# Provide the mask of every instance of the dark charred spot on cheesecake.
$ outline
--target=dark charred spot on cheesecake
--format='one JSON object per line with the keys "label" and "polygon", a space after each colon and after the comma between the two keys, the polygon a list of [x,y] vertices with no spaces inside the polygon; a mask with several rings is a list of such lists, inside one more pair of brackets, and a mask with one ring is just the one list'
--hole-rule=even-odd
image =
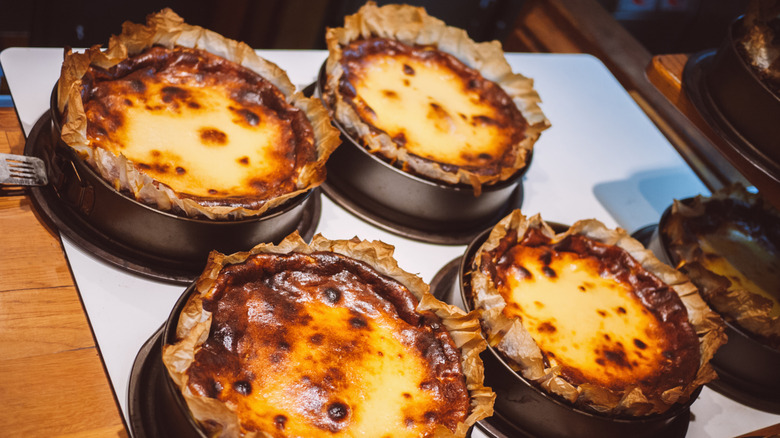
{"label": "dark charred spot on cheesecake", "polygon": [[551,278],[557,278],[557,274],[555,270],[554,270],[548,266],[544,266],[542,269],[543,272],[546,277]]}
{"label": "dark charred spot on cheesecake", "polygon": [[217,398],[221,392],[223,388],[222,384],[218,381],[209,378],[204,388],[207,396],[211,398]]}
{"label": "dark charred spot on cheesecake", "polygon": [[324,339],[324,335],[321,333],[317,333],[311,336],[310,336],[309,340],[312,344],[316,345],[320,345],[323,343]]}
{"label": "dark charred spot on cheesecake", "polygon": [[635,346],[638,348],[643,350],[647,348],[647,346],[644,342],[639,339],[635,338],[633,341]]}
{"label": "dark charred spot on cheesecake", "polygon": [[327,408],[327,413],[329,418],[334,421],[338,422],[342,421],[346,419],[349,413],[349,408],[346,404],[339,402],[332,402]]}
{"label": "dark charred spot on cheesecake", "polygon": [[153,167],[152,166],[146,163],[138,162],[137,165],[140,169],[145,170],[149,170]]}
{"label": "dark charred spot on cheesecake", "polygon": [[475,80],[476,79],[472,79],[468,81],[467,85],[468,89],[474,89],[479,88],[479,81]]}
{"label": "dark charred spot on cheesecake", "polygon": [[235,391],[244,396],[248,396],[252,391],[252,387],[251,383],[245,380],[240,380],[233,383],[233,387]]}
{"label": "dark charred spot on cheesecake", "polygon": [[187,103],[187,107],[188,107],[191,109],[200,109],[201,107],[202,106],[198,103],[194,101],[188,101]]}
{"label": "dark charred spot on cheesecake", "polygon": [[254,112],[245,108],[242,108],[235,111],[248,125],[253,126],[257,126],[260,121],[260,116]]}
{"label": "dark charred spot on cheesecake", "polygon": [[428,411],[424,413],[424,418],[426,422],[431,423],[435,422],[437,419],[437,415],[436,413],[431,411]]}
{"label": "dark charred spot on cheesecake", "polygon": [[279,341],[277,344],[277,348],[279,351],[288,352],[291,350],[291,347],[289,343],[285,341]]}
{"label": "dark charred spot on cheesecake", "polygon": [[621,306],[620,305],[617,309],[617,312],[620,314],[626,314],[627,312],[625,308]]}
{"label": "dark charred spot on cheesecake", "polygon": [[238,162],[239,163],[246,166],[247,165],[249,164],[249,157],[245,156],[243,156],[237,160]]}
{"label": "dark charred spot on cheesecake", "polygon": [[350,326],[357,329],[366,328],[368,324],[367,323],[366,319],[362,316],[353,316],[349,321]]}
{"label": "dark charred spot on cheesecake", "polygon": [[415,75],[415,70],[410,66],[408,64],[404,64],[403,66],[403,70],[404,74],[411,76]]}
{"label": "dark charred spot on cheesecake", "polygon": [[178,175],[182,175],[186,174],[186,169],[182,168],[184,167],[177,166],[175,169],[175,171]]}
{"label": "dark charred spot on cheesecake", "polygon": [[537,328],[539,332],[549,334],[555,333],[558,329],[549,321],[545,321],[540,324]]}
{"label": "dark charred spot on cheesecake", "polygon": [[283,415],[276,415],[273,420],[274,424],[274,425],[277,429],[282,430],[286,427],[287,417]]}
{"label": "dark charred spot on cheesecake", "polygon": [[522,266],[517,266],[515,267],[517,272],[517,276],[521,279],[531,279],[534,277],[533,276],[529,270]]}
{"label": "dark charred spot on cheesecake", "polygon": [[434,119],[438,118],[440,119],[445,118],[449,118],[449,115],[445,109],[435,102],[430,102],[429,105],[428,118]]}
{"label": "dark charred spot on cheesecake", "polygon": [[611,338],[608,333],[607,335],[606,332],[603,336],[605,340],[610,341],[611,341]]}
{"label": "dark charred spot on cheesecake", "polygon": [[209,189],[208,192],[211,195],[217,195],[219,193],[218,190],[213,189]]}
{"label": "dark charred spot on cheesecake", "polygon": [[129,99],[124,99],[124,102],[125,106],[132,107],[133,107],[133,102]]}
{"label": "dark charred spot on cheesecake", "polygon": [[217,145],[215,146],[224,145],[227,143],[227,134],[216,128],[209,127],[207,128],[201,128],[198,132],[200,138],[202,143],[208,145]]}
{"label": "dark charred spot on cheesecake", "polygon": [[410,393],[405,392],[401,394],[403,395],[402,396],[406,399],[411,399],[412,397]]}
{"label": "dark charred spot on cheesecake", "polygon": [[323,292],[326,301],[330,304],[337,304],[341,299],[341,293],[338,289],[334,288],[326,288]]}
{"label": "dark charred spot on cheesecake", "polygon": [[605,349],[603,352],[604,358],[612,364],[619,367],[626,368],[631,368],[632,366],[627,360],[625,351],[621,348],[615,348],[611,349]]}
{"label": "dark charred spot on cheesecake", "polygon": [[483,160],[488,161],[493,159],[492,155],[483,152],[483,153],[478,154],[478,158],[481,160]]}
{"label": "dark charred spot on cheesecake", "polygon": [[490,117],[482,115],[476,115],[478,116],[474,116],[473,115],[471,124],[475,126],[480,125],[497,125],[498,123],[496,120]]}
{"label": "dark charred spot on cheesecake", "polygon": [[130,81],[130,87],[133,91],[137,93],[141,93],[145,92],[146,88],[146,84],[143,81],[136,79]]}
{"label": "dark charred spot on cheesecake", "polygon": [[606,317],[607,315],[606,311],[599,309],[597,309],[596,312],[602,317]]}
{"label": "dark charred spot on cheesecake", "polygon": [[162,88],[162,100],[166,103],[170,103],[176,101],[183,101],[188,98],[190,94],[187,90],[174,86],[167,86]]}
{"label": "dark charred spot on cheesecake", "polygon": [[407,142],[407,140],[406,136],[404,132],[399,132],[399,133],[392,137],[392,139],[395,143],[401,147],[405,146]]}
{"label": "dark charred spot on cheesecake", "polygon": [[579,285],[578,288],[581,292],[586,292],[587,290],[587,288],[583,285]]}
{"label": "dark charred spot on cheesecake", "polygon": [[382,90],[383,95],[388,98],[391,99],[396,99],[399,97],[397,93],[395,91],[389,90]]}

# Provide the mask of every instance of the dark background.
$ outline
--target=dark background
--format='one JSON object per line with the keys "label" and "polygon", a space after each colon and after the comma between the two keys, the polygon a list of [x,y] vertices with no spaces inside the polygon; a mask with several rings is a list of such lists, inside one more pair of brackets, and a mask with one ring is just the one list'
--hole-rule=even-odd
{"label": "dark background", "polygon": [[[173,9],[189,23],[206,27],[227,37],[243,41],[256,49],[325,49],[324,28],[343,25],[343,16],[354,13],[365,0],[138,0],[122,2],[101,0],[0,0],[0,50],[13,46],[54,47],[85,47],[99,44],[105,46],[110,36],[120,32],[123,21],[144,22],[146,15],[167,6]],[[717,47],[723,38],[729,22],[744,12],[748,0],[596,0],[621,24],[653,54],[668,53],[691,53]],[[429,14],[444,20],[447,24],[465,29],[475,41],[498,40],[505,43],[525,3],[538,0],[411,0],[406,3],[425,7]],[[0,87],[0,94],[8,94],[4,82]],[[379,0],[378,4],[390,3]]]}
{"label": "dark background", "polygon": [[[66,46],[81,47],[106,43],[110,35],[119,32],[123,21],[144,22],[147,14],[169,6],[190,23],[209,28],[228,37],[241,40],[258,49],[325,49],[323,35],[325,27],[342,25],[343,16],[354,12],[363,4],[363,0],[140,0],[126,2],[99,0],[2,0],[0,8],[0,49],[13,46]],[[597,0],[652,53],[689,53],[718,46],[729,22],[744,11],[748,0]],[[425,7],[431,15],[441,18],[448,24],[466,29],[471,37],[478,41],[497,39],[504,42],[523,4],[524,0],[430,0],[406,2]]]}

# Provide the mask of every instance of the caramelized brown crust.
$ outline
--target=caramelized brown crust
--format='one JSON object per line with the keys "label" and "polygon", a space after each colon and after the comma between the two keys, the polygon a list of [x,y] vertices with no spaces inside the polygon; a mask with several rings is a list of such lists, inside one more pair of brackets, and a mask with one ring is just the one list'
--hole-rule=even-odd
{"label": "caramelized brown crust", "polygon": [[[327,112],[319,100],[303,96],[278,66],[262,58],[249,46],[198,26],[189,25],[169,8],[148,16],[146,24],[124,22],[121,34],[112,36],[106,50],[97,45],[82,52],[66,51],[57,90],[57,105],[62,118],[62,141],[73,149],[109,184],[139,201],[162,210],[193,217],[216,219],[236,219],[259,216],[321,184],[325,178],[325,164],[330,154],[340,143],[338,131],[331,125]],[[93,98],[89,119],[82,98]],[[107,97],[109,91],[125,92],[124,96]],[[128,159],[128,143],[138,155]],[[254,94],[270,99],[267,108]],[[105,104],[93,99],[95,94],[105,97]],[[119,85],[109,85],[110,78],[118,79]],[[203,179],[197,169],[208,169]],[[272,168],[278,165],[280,174],[273,174]],[[119,110],[123,105],[127,113],[122,117]],[[310,126],[296,113],[299,109]],[[161,80],[171,80],[170,89]],[[115,148],[109,151],[96,143]],[[133,77],[128,83],[122,83],[126,77]]]}
{"label": "caramelized brown crust", "polygon": [[[468,123],[473,126],[486,125],[496,127],[501,133],[502,142],[492,146],[492,153],[482,153],[475,156],[468,146],[461,148],[457,162],[438,162],[443,170],[456,173],[459,167],[476,174],[488,176],[500,174],[503,168],[511,167],[518,160],[517,153],[524,154],[523,160],[527,159],[526,149],[518,150],[512,147],[524,139],[528,123],[507,94],[501,87],[481,76],[479,72],[465,65],[453,56],[431,47],[411,47],[392,39],[382,38],[371,38],[352,42],[343,49],[341,62],[344,72],[339,82],[339,92],[369,126],[377,133],[382,132],[390,136],[399,148],[408,148],[411,154],[420,159],[436,162],[437,156],[425,156],[408,143],[404,130],[397,132],[385,132],[370,123],[376,114],[355,92],[355,84],[364,73],[367,66],[376,57],[395,57],[401,60],[408,58],[413,59],[425,64],[438,64],[455,74],[460,79],[460,87],[464,92],[474,96],[481,102],[496,109],[492,116],[472,116]],[[428,122],[434,125],[439,124],[445,129],[449,129],[448,120],[454,117],[466,117],[462,114],[448,114],[447,109],[435,102],[429,102],[431,109],[428,113]],[[404,73],[411,77],[415,75],[414,68],[404,64]],[[392,161],[393,157],[383,157]],[[415,171],[406,167],[404,170]],[[378,154],[382,155],[381,149]]]}
{"label": "caramelized brown crust", "polygon": [[664,264],[622,229],[610,230],[596,220],[579,220],[565,232],[556,234],[537,214],[529,219],[517,209],[496,225],[473,258],[468,291],[476,309],[482,310],[481,319],[489,344],[498,349],[512,367],[544,390],[579,406],[607,414],[635,416],[667,411],[674,403],[687,401],[693,391],[716,376],[709,363],[715,352],[726,340],[721,319],[707,307],[694,286],[684,275]]}
{"label": "caramelized brown crust", "polygon": [[[686,385],[693,380],[699,365],[698,337],[688,319],[687,311],[678,296],[663,282],[645,269],[624,250],[613,245],[606,245],[580,235],[570,235],[556,243],[536,229],[529,229],[520,240],[516,235],[507,234],[495,250],[483,253],[481,270],[488,272],[501,293],[510,293],[502,286],[509,284],[508,276],[519,269],[524,270],[523,266],[517,264],[523,252],[529,251],[542,262],[544,274],[553,279],[559,274],[550,267],[552,261],[559,259],[567,253],[579,260],[586,260],[597,269],[594,273],[603,278],[610,278],[631,288],[631,292],[657,320],[657,326],[648,326],[646,335],[659,338],[664,348],[660,357],[647,356],[647,344],[638,338],[634,340],[634,345],[627,345],[608,339],[597,341],[596,360],[603,374],[593,374],[559,361],[561,377],[578,386],[587,383],[597,383],[614,391],[623,391],[636,385],[649,397],[659,397],[665,389]],[[643,361],[648,357],[657,360],[648,373],[644,373],[637,362],[631,360],[632,355]],[[555,333],[556,327],[546,321],[543,332]],[[542,348],[545,359],[553,353]],[[618,307],[617,313],[626,313],[624,307]],[[607,310],[603,310],[602,318],[607,316]]]}
{"label": "caramelized brown crust", "polygon": [[[424,9],[407,5],[390,4],[379,7],[370,0],[355,14],[345,17],[344,27],[327,29],[326,42],[329,50],[323,96],[332,115],[353,138],[357,139],[371,152],[392,162],[403,169],[436,181],[452,184],[467,184],[473,186],[475,195],[480,195],[483,186],[510,179],[526,166],[535,142],[550,123],[538,106],[540,99],[533,87],[533,80],[512,72],[498,41],[477,43],[470,39],[464,30],[449,26],[442,21],[428,15]],[[355,76],[344,81],[343,74],[355,74],[356,62],[344,62],[345,50],[354,58],[354,44],[361,45],[365,40],[368,47],[378,42],[376,55],[394,63],[408,60],[426,70],[447,76],[447,80],[419,79],[423,86],[410,86],[400,79],[397,69],[385,65],[372,71],[379,71],[376,81],[386,87],[393,81],[396,94],[413,93],[402,102],[384,96],[382,104],[393,117],[389,127],[373,123],[370,110],[355,100]],[[488,115],[489,120],[478,117],[481,110],[489,107],[471,95],[469,85],[478,85],[472,79],[479,76],[478,90],[501,89],[520,113],[522,120],[513,113],[507,118]],[[434,99],[443,101],[456,96],[457,104],[450,108],[437,102],[423,102],[426,90],[431,90],[438,82],[441,96]],[[417,126],[426,133],[419,138],[416,152],[412,141],[402,136],[404,124]],[[492,127],[507,135],[490,151],[486,139],[502,137]],[[499,92],[488,91],[484,96],[496,103]],[[375,94],[375,86],[370,84],[364,88]],[[511,120],[521,123],[510,128],[506,123]],[[461,148],[467,150],[462,157],[454,152]],[[460,111],[463,106],[470,108],[468,116]],[[510,145],[505,144],[508,137],[517,140]],[[506,111],[505,101],[500,101],[501,111]],[[406,100],[417,101],[412,105],[406,105]],[[404,115],[410,119],[408,123],[403,120]],[[465,93],[457,92],[459,85]],[[391,82],[382,77],[393,77]],[[472,143],[481,143],[476,149]]]}
{"label": "caramelized brown crust", "polygon": [[318,235],[307,245],[296,232],[278,245],[262,244],[247,252],[227,256],[214,252],[178,317],[175,343],[163,347],[163,361],[196,420],[209,432],[226,436],[331,436],[464,437],[474,422],[491,414],[495,395],[483,385],[483,369],[479,354],[485,347],[476,313],[466,314],[461,310],[437,301],[419,278],[399,269],[392,257],[392,247],[374,241],[330,241]]}
{"label": "caramelized brown crust", "polygon": [[[409,348],[409,354],[417,355],[430,366],[421,383],[436,402],[406,419],[408,424],[438,422],[453,430],[458,423],[465,420],[469,404],[469,397],[461,369],[459,352],[437,316],[429,312],[421,314],[415,311],[416,300],[403,285],[380,275],[364,264],[333,253],[280,255],[264,254],[253,256],[245,264],[229,266],[220,273],[211,295],[203,303],[204,310],[211,312],[213,317],[210,336],[198,351],[188,372],[189,382],[195,393],[243,406],[242,399],[249,395],[274,390],[263,385],[263,375],[284,370],[303,371],[296,383],[299,392],[295,402],[304,408],[298,413],[316,428],[336,432],[349,427],[356,400],[345,400],[344,395],[355,389],[346,369],[359,368],[369,355],[383,355],[373,345],[365,343],[366,333],[375,329],[375,324],[393,322],[395,331]],[[308,308],[312,306],[338,306],[348,310],[339,331],[321,329]],[[313,357],[307,364],[287,364],[296,349],[307,349]],[[282,431],[285,413],[267,413]],[[239,411],[239,415],[251,421],[254,414]],[[245,429],[252,430],[253,424],[244,424]]]}
{"label": "caramelized brown crust", "polygon": [[[250,209],[260,209],[266,200],[296,191],[298,176],[303,166],[317,158],[312,128],[303,111],[288,104],[280,90],[268,81],[248,69],[202,50],[179,47],[170,50],[159,46],[155,46],[108,69],[92,66],[83,77],[83,102],[88,124],[87,133],[93,146],[120,154],[129,147],[125,142],[126,127],[125,114],[128,107],[143,107],[151,114],[174,114],[184,117],[209,105],[192,92],[191,88],[218,88],[224,90],[231,102],[229,109],[233,114],[233,122],[251,129],[268,119],[281,129],[281,140],[274,146],[271,159],[276,165],[271,172],[252,171],[252,176],[239,187],[225,187],[213,188],[203,184],[205,175],[194,173],[182,163],[177,164],[177,153],[187,152],[175,149],[153,150],[149,157],[133,157],[133,164],[139,171],[171,186],[178,182],[186,189],[178,191],[179,195],[208,206],[239,206]],[[219,126],[204,126],[199,131],[201,144],[218,150],[231,140]],[[256,168],[255,157],[235,157],[246,169]],[[163,86],[161,99],[156,93]]]}

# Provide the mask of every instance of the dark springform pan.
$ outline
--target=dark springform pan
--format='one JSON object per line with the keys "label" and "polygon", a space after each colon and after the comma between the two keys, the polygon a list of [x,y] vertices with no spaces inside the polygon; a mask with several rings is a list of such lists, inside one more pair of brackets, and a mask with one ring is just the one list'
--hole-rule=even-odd
{"label": "dark springform pan", "polygon": [[61,117],[57,109],[56,86],[51,99],[52,138],[55,143],[52,147],[54,158],[49,161],[59,163],[59,169],[52,169],[54,176],[52,183],[60,198],[75,212],[95,228],[110,238],[153,256],[190,263],[202,267],[205,263],[209,252],[214,249],[227,254],[248,249],[258,243],[267,242],[277,243],[297,228],[301,221],[311,190],[266,213],[259,217],[235,220],[215,220],[183,217],[153,208],[121,193],[108,184],[69,147],[61,139]]}
{"label": "dark springform pan", "polygon": [[128,413],[132,435],[138,438],[164,438],[168,437],[195,438],[205,438],[206,436],[191,415],[179,389],[170,377],[162,361],[162,346],[176,342],[176,328],[180,314],[190,295],[196,292],[194,281],[178,299],[165,323],[146,343],[139,352],[131,371],[128,392]]}
{"label": "dark springform pan", "polygon": [[718,109],[740,134],[756,148],[776,164],[780,162],[780,99],[761,79],[743,57],[737,42],[746,32],[744,18],[739,18],[730,25],[727,36],[705,72],[705,78],[710,95]]}
{"label": "dark springform pan", "polygon": [[[491,387],[497,395],[495,406],[497,412],[521,432],[530,436],[543,436],[553,438],[562,438],[576,436],[596,436],[604,438],[640,437],[684,437],[688,429],[690,406],[700,393],[701,388],[697,389],[686,403],[675,405],[664,413],[640,417],[620,417],[600,415],[575,408],[567,402],[540,389],[511,368],[501,355],[491,347],[481,354],[485,367],[485,385]],[[461,258],[456,275],[449,290],[444,293],[444,300],[453,304],[460,305],[467,311],[472,310],[471,291],[467,273],[471,271],[471,264],[478,250],[487,238],[491,230],[487,229],[472,241]],[[550,224],[558,232],[569,228],[559,224]]]}
{"label": "dark springform pan", "polygon": [[[438,182],[406,172],[370,152],[348,133],[336,119],[332,121],[342,134],[342,144],[327,161],[327,185],[347,196],[373,214],[405,227],[426,231],[462,232],[466,230],[476,229],[475,234],[486,227],[491,226],[507,213],[520,205],[507,206],[519,190],[522,194],[522,178],[530,166],[530,156],[526,165],[507,180],[491,185],[483,185],[481,195],[475,197],[472,186],[464,184],[449,184]],[[326,80],[324,63],[320,70],[317,83],[317,91],[321,97]]]}
{"label": "dark springform pan", "polygon": [[[731,398],[755,408],[780,414],[780,371],[780,351],[769,346],[736,325],[724,319],[726,327],[727,343],[720,347],[710,362],[718,374],[719,378],[707,385]],[[677,263],[669,249],[668,237],[661,232],[671,213],[671,205],[664,212],[648,246],[660,260],[675,267]],[[684,203],[692,203],[693,197],[680,201]]]}

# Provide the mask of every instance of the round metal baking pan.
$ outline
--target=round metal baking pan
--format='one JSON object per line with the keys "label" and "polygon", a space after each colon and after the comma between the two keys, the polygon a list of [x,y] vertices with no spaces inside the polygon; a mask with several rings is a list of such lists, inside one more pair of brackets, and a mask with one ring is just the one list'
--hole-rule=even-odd
{"label": "round metal baking pan", "polygon": [[[484,419],[484,428],[492,428],[503,434],[497,437],[533,436],[558,437],[584,436],[615,437],[684,437],[687,431],[690,417],[690,405],[699,395],[701,387],[693,393],[687,403],[675,405],[665,413],[633,418],[603,416],[577,409],[560,399],[539,389],[512,369],[495,349],[489,346],[481,356],[485,365],[485,385],[491,387],[497,394],[495,408],[498,416]],[[489,229],[484,231],[471,242],[462,257],[452,260],[437,273],[431,283],[431,289],[438,298],[469,311],[472,307],[467,297],[470,292],[463,274],[469,271],[471,263],[477,251],[491,233]],[[557,233],[569,227],[559,224],[550,224]]]}
{"label": "round metal baking pan", "polygon": [[[384,230],[412,239],[431,243],[452,245],[467,244],[484,228],[491,226],[514,209],[520,208],[523,198],[522,178],[529,168],[531,160],[509,179],[492,185],[483,185],[481,195],[475,197],[471,185],[442,183],[403,171],[370,152],[348,133],[336,119],[332,123],[341,131],[342,145],[332,154],[327,163],[327,178],[322,190],[337,203],[360,218]],[[326,76],[322,65],[317,82],[317,91],[321,94]]]}
{"label": "round metal baking pan", "polygon": [[139,438],[164,438],[168,437],[195,438],[204,438],[205,436],[192,418],[184,401],[163,364],[161,355],[163,345],[175,342],[175,328],[178,321],[178,315],[195,286],[193,282],[179,298],[165,324],[152,335],[139,350],[132,367],[128,387],[128,415],[132,436]]}
{"label": "round metal baking pan", "polygon": [[[754,336],[723,318],[726,326],[727,343],[720,347],[710,362],[718,375],[718,379],[707,384],[712,389],[734,400],[751,407],[768,412],[780,413],[780,372],[780,351],[770,347]],[[659,231],[667,221],[671,212],[671,205],[662,214],[659,225],[653,226],[654,232],[642,242],[648,248],[662,261],[672,266],[678,265],[668,247],[669,242],[665,235]],[[694,198],[688,198],[680,202],[692,202]]]}
{"label": "round metal baking pan", "polygon": [[184,284],[191,282],[201,271],[211,250],[229,253],[245,250],[260,242],[277,242],[297,229],[306,240],[311,238],[319,221],[321,204],[318,189],[311,190],[270,211],[258,218],[222,221],[182,217],[152,208],[122,194],[109,185],[59,139],[58,123],[53,118],[53,111],[42,116],[33,128],[25,145],[25,154],[42,158],[46,164],[50,185],[31,188],[29,193],[39,215],[44,217],[48,223],[82,248],[108,263],[133,273],[158,280]]}
{"label": "round metal baking pan", "polygon": [[758,170],[780,184],[780,151],[777,140],[780,136],[780,126],[777,122],[780,117],[780,100],[762,84],[738,54],[733,45],[733,41],[730,36],[718,51],[704,51],[691,55],[683,71],[683,88],[696,109],[709,126],[733,149]]}

